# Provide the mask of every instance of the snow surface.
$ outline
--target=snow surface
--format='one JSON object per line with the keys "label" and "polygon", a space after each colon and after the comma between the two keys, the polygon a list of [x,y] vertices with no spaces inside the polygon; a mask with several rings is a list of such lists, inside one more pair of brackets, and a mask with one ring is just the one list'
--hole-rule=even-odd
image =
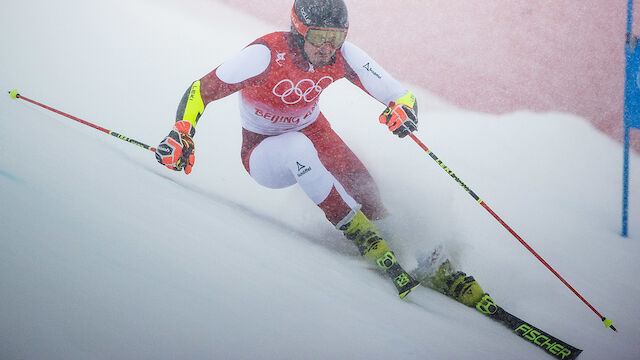
{"label": "snow surface", "polygon": [[[210,105],[198,125],[196,166],[189,177],[158,166],[152,153],[26,103],[0,95],[0,359],[550,359],[548,355],[472,309],[422,287],[403,300],[398,299],[392,284],[362,259],[297,187],[277,191],[259,187],[245,172],[239,160],[240,128],[235,95]],[[640,357],[640,284],[635,279],[640,269],[640,160],[632,153],[630,238],[620,237],[622,147],[590,126],[584,119],[569,114],[520,112],[499,116],[465,111],[450,106],[408,83],[420,100],[420,138],[592,304],[615,323],[618,334],[604,328],[596,316],[410,140],[393,137],[375,120],[382,106],[345,80],[328,89],[322,99],[323,110],[337,131],[370,168],[394,217],[385,231],[395,228],[393,245],[409,268],[414,255],[444,242],[464,271],[473,275],[501,306],[584,351],[580,359],[636,359]],[[167,133],[173,120],[176,105],[187,86],[260,35],[276,29],[212,0],[131,0],[126,2],[50,1],[5,1],[1,15],[0,90],[18,89],[24,95],[153,146]]]}

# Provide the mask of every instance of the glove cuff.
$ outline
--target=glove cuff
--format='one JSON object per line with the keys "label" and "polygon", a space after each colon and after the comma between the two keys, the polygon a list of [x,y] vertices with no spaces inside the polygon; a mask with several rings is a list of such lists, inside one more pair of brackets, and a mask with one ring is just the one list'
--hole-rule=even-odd
{"label": "glove cuff", "polygon": [[395,101],[394,105],[401,104],[405,105],[413,109],[416,102],[416,99],[414,93],[413,95],[410,91]]}
{"label": "glove cuff", "polygon": [[[191,125],[191,129],[187,132],[179,131],[192,137],[195,133],[195,128],[200,117],[204,111],[204,103],[201,96],[200,89],[201,84],[200,80],[193,82],[191,86],[185,93],[179,104],[176,116],[176,123],[183,122],[187,122]],[[181,125],[185,127],[187,125]]]}

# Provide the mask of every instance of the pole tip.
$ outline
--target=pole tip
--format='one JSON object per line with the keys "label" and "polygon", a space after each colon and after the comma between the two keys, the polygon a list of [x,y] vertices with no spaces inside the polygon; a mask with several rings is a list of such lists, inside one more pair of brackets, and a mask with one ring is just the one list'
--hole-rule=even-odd
{"label": "pole tip", "polygon": [[613,326],[613,322],[610,320],[604,317],[603,316],[602,320],[606,328],[611,328],[612,330],[617,332],[616,328]]}
{"label": "pole tip", "polygon": [[17,99],[19,96],[18,90],[14,89],[14,90],[9,91],[9,95],[12,97],[10,98]]}

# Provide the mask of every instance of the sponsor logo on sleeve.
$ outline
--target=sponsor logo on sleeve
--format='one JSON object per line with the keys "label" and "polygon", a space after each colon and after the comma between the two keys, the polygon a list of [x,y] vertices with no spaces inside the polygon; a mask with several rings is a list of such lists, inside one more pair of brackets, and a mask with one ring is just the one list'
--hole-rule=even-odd
{"label": "sponsor logo on sleeve", "polygon": [[296,163],[298,170],[297,176],[300,177],[312,170],[310,166],[308,166],[301,164],[298,162],[296,162]]}
{"label": "sponsor logo on sleeve", "polygon": [[362,67],[371,73],[375,76],[380,79],[382,79],[382,76],[378,73],[371,67],[369,62]]}

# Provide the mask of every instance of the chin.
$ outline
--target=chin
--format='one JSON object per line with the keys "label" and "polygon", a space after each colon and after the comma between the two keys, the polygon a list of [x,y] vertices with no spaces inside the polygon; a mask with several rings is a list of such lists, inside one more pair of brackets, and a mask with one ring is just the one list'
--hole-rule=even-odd
{"label": "chin", "polygon": [[322,59],[316,60],[311,62],[314,67],[321,67],[326,65],[330,62],[331,58],[327,58],[329,59]]}

